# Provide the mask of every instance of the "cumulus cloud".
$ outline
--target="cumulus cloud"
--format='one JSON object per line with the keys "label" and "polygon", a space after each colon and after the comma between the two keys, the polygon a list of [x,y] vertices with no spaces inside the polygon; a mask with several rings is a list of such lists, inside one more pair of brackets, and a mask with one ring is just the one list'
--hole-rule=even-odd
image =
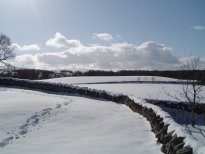
{"label": "cumulus cloud", "polygon": [[115,70],[124,69],[165,69],[176,68],[175,66],[180,63],[178,59],[172,54],[172,49],[163,44],[161,44],[154,42],[146,42],[142,44],[137,46],[137,45],[132,44],[126,43],[113,43],[109,45],[103,45],[79,46],[73,47],[61,52],[44,53],[40,54],[32,55],[23,55],[16,57],[15,61],[20,64],[22,63],[26,64],[31,65],[36,68],[47,69],[106,69],[110,70],[111,69]]}
{"label": "cumulus cloud", "polygon": [[62,33],[57,32],[54,37],[54,38],[49,39],[46,43],[47,46],[49,46],[57,48],[71,48],[78,47],[82,46],[81,42],[78,40],[68,40],[66,37],[61,34]]}
{"label": "cumulus cloud", "polygon": [[22,56],[18,56],[16,57],[16,61],[17,61],[22,64],[31,65],[35,65],[37,60],[36,57],[28,54]]}
{"label": "cumulus cloud", "polygon": [[109,41],[113,40],[113,38],[111,34],[105,33],[94,33],[93,36],[93,38],[97,38],[104,41]]}
{"label": "cumulus cloud", "polygon": [[197,30],[205,30],[205,25],[196,25],[192,27],[192,29]]}
{"label": "cumulus cloud", "polygon": [[40,50],[40,48],[38,44],[25,45],[21,46],[19,44],[15,43],[11,45],[17,49],[17,50],[24,51],[36,51]]}

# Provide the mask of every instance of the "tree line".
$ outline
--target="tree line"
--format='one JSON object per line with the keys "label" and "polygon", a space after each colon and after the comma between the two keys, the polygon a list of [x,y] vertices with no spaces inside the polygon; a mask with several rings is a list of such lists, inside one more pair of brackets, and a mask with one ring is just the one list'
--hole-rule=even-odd
{"label": "tree line", "polygon": [[62,70],[58,71],[38,70],[39,69],[15,69],[11,70],[6,70],[1,72],[0,75],[2,77],[10,77],[22,79],[29,79],[33,80],[40,79],[47,79],[59,77],[63,77],[82,76],[157,76],[173,78],[177,79],[190,80],[196,80],[205,84],[205,70],[170,70],[162,71],[154,70],[150,71],[146,70],[125,70],[115,71],[95,70],[91,70],[83,72],[83,71]]}

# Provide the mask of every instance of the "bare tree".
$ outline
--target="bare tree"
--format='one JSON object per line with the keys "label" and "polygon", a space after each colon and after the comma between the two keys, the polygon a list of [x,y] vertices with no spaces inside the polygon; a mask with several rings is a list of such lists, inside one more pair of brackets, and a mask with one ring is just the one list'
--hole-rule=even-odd
{"label": "bare tree", "polygon": [[14,67],[12,66],[6,62],[5,61],[7,60],[15,57],[14,48],[11,43],[11,41],[9,37],[3,34],[0,34],[0,63],[1,63],[7,66],[8,67]]}
{"label": "bare tree", "polygon": [[[200,127],[201,126],[196,127],[196,119],[195,106],[201,103],[204,101],[204,97],[203,86],[201,83],[202,82],[197,81],[193,73],[193,78],[188,77],[185,81],[185,82],[182,86],[182,87],[181,91],[177,91],[178,95],[173,95],[169,93],[167,93],[168,95],[169,96],[179,101],[180,102],[184,102],[184,101],[190,104],[191,114],[191,123],[192,127],[199,131],[199,133],[201,133],[205,138],[205,130]],[[181,68],[183,70],[191,71],[193,72],[199,69],[199,65],[200,59],[196,57],[190,56],[191,57],[187,58],[184,64]],[[205,124],[205,114],[204,112],[202,116],[201,114],[202,119],[204,122]]]}
{"label": "bare tree", "polygon": [[[191,106],[191,114],[192,120],[191,118],[192,124],[193,127],[195,124],[194,106],[202,102],[203,98],[204,100],[203,93],[203,87],[197,80],[193,78],[194,79],[187,79],[185,84],[184,84],[182,88],[182,93],[181,91],[180,96],[186,100]],[[184,71],[185,70],[190,70],[194,71],[198,69],[199,69],[199,58],[193,57],[189,57],[185,62],[184,66],[182,67]]]}

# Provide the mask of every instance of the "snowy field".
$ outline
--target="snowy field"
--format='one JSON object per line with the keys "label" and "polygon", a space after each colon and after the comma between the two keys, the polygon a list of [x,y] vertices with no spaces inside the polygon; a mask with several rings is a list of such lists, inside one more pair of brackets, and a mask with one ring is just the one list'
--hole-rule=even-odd
{"label": "snowy field", "polygon": [[[162,108],[148,103],[142,99],[150,99],[165,100],[175,101],[177,100],[169,96],[169,94],[173,96],[179,97],[179,94],[182,90],[182,85],[178,84],[146,84],[148,83],[142,84],[132,83],[127,84],[123,83],[105,84],[82,84],[83,82],[86,83],[91,82],[92,79],[86,79],[90,77],[80,77],[82,82],[75,82],[76,85],[82,87],[88,87],[94,89],[101,90],[105,90],[112,93],[121,94],[125,94],[136,101],[144,106],[151,107],[159,114],[164,118],[166,124],[170,124],[169,132],[174,131],[179,135],[177,136],[182,136],[186,137],[186,145],[191,145],[196,153],[200,153],[201,154],[205,153],[205,139],[202,135],[198,129],[205,130],[205,121],[202,123],[198,115],[196,115],[197,120],[196,121],[196,128],[191,127],[190,125],[184,126],[185,122],[187,120],[185,116],[191,113],[184,113],[180,110],[174,110]],[[60,81],[62,83],[68,83],[68,84],[72,83],[70,78],[61,78]],[[116,80],[123,81],[128,78],[124,77],[120,77]],[[110,77],[108,81],[116,81],[115,77]],[[103,82],[107,81],[107,77],[100,77]],[[53,79],[49,82],[59,82],[59,79]],[[164,81],[168,81],[170,80],[163,77]],[[205,91],[204,86],[202,93]],[[97,83],[96,80],[92,83]],[[130,80],[131,82],[131,77]]]}
{"label": "snowy field", "polygon": [[155,154],[159,154],[161,146],[156,143],[156,139],[154,135],[150,130],[151,129],[148,122],[141,116],[133,112],[127,107],[123,105],[118,105],[112,102],[103,100],[98,100],[76,96],[72,96],[52,94],[28,90],[0,87],[0,96],[1,100],[0,105],[0,154],[12,154],[16,153],[23,154],[34,154],[38,153],[49,154],[68,154],[94,154],[98,153],[127,154],[137,154],[135,153],[145,154],[150,153]]}
{"label": "snowy field", "polygon": [[169,84],[139,84],[135,83],[137,84],[81,84],[77,86],[83,87],[87,87],[99,90],[105,90],[110,92],[124,94],[142,99],[146,98],[149,99],[168,100],[175,100],[176,102],[176,99],[170,97],[168,94],[177,95],[177,94],[180,90],[182,86],[183,85],[179,85],[173,84],[175,85]]}
{"label": "snowy field", "polygon": [[[45,81],[53,83],[60,83],[71,84],[76,85],[82,87],[87,87],[99,90],[105,90],[111,92],[123,94],[136,97],[142,99],[146,98],[147,99],[156,99],[176,101],[174,98],[169,96],[170,95],[178,97],[182,89],[182,85],[181,84],[177,84],[161,83],[160,84],[156,83],[121,83],[120,82],[132,81],[130,82],[137,81],[152,81],[173,82],[177,82],[180,80],[169,78],[164,77],[144,76],[110,76],[108,77],[69,77],[52,79],[44,80],[42,81]],[[117,83],[112,83],[112,82],[116,82]]]}
{"label": "snowy field", "polygon": [[161,77],[147,76],[103,76],[105,77],[99,76],[84,76],[80,77],[69,77],[61,78],[49,79],[45,81],[56,83],[60,83],[77,84],[95,83],[112,82],[119,82],[136,81],[164,81],[168,82],[169,81],[173,81],[177,82],[178,81],[177,79]]}

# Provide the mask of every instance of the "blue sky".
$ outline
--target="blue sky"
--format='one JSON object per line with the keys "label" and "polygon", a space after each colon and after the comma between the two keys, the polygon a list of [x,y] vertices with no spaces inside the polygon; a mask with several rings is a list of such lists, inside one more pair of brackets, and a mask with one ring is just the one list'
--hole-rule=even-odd
{"label": "blue sky", "polygon": [[[0,32],[8,35],[15,44],[19,45],[16,51],[17,55],[25,60],[17,61],[18,65],[22,62],[27,66],[31,66],[36,67],[34,60],[29,64],[25,63],[29,61],[28,54],[32,60],[40,57],[35,54],[46,54],[50,53],[55,54],[66,52],[72,53],[75,51],[77,52],[81,49],[73,49],[67,46],[58,47],[46,44],[49,39],[54,39],[57,33],[61,34],[65,40],[78,40],[83,46],[87,46],[86,50],[94,50],[87,47],[95,45],[98,47],[112,47],[116,44],[121,44],[126,43],[137,48],[135,52],[142,52],[140,46],[147,45],[146,52],[150,53],[150,46],[149,42],[155,43],[155,49],[151,48],[153,55],[159,44],[166,47],[171,48],[171,56],[176,57],[179,61],[188,54],[205,58],[205,0],[116,0],[0,0],[0,17],[1,21],[0,28]],[[109,34],[113,39],[104,41],[98,34]],[[96,62],[90,61],[89,65],[91,65],[95,68],[101,68],[100,65],[94,66]],[[36,53],[36,48],[29,48],[30,45],[35,45],[39,47]],[[24,45],[28,46],[27,50],[20,51]],[[59,68],[64,68],[64,65],[71,65],[69,64],[59,64]],[[143,67],[136,67],[140,64],[134,64],[133,68],[141,68]],[[155,62],[148,58],[144,61]],[[110,59],[107,63],[113,63]],[[143,68],[149,68],[149,64]],[[107,68],[113,68],[110,64]],[[117,64],[119,60],[114,65],[118,68]],[[27,59],[23,55],[27,55]],[[129,65],[125,67],[129,69]],[[99,52],[101,54],[101,48]]]}

